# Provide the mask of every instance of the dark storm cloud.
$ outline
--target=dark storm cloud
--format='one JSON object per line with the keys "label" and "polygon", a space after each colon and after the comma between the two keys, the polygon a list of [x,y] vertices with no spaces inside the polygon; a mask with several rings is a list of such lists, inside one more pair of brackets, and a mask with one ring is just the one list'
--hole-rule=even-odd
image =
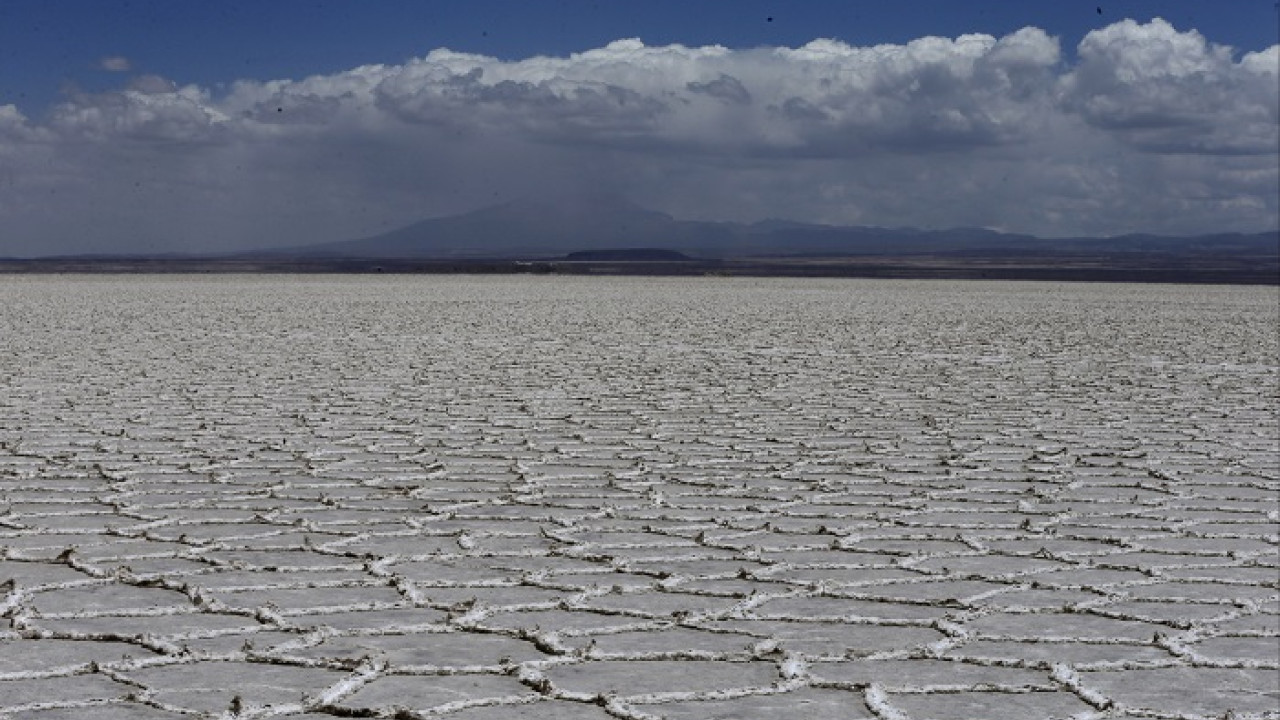
{"label": "dark storm cloud", "polygon": [[491,83],[484,82],[482,68],[475,68],[465,73],[453,76],[433,86],[415,86],[407,93],[402,82],[393,81],[380,84],[377,90],[377,106],[406,122],[441,126],[459,130],[527,135],[531,139],[588,142],[650,134],[657,129],[659,117],[670,109],[663,101],[619,85],[608,83],[581,83],[568,87],[557,87],[550,81],[533,82],[524,80],[504,79]]}
{"label": "dark storm cloud", "polygon": [[399,65],[372,65],[296,80],[241,80],[224,89],[177,85],[157,76],[134,77],[121,91],[72,95],[39,122],[25,117],[13,106],[0,106],[0,254],[119,249],[242,247],[338,239],[374,232],[429,215],[456,212],[552,186],[607,187],[678,216],[750,220],[770,215],[828,222],[930,226],[976,225],[1043,234],[1257,230],[1277,225],[1277,104],[1280,49],[1241,54],[1158,20],[1147,24],[1122,22],[1089,34],[1080,44],[1077,64],[1064,66],[1057,40],[1032,27],[1001,37],[921,38],[906,44],[857,47],[819,39],[799,48],[650,47],[631,39],[567,57],[508,61],[440,49]]}

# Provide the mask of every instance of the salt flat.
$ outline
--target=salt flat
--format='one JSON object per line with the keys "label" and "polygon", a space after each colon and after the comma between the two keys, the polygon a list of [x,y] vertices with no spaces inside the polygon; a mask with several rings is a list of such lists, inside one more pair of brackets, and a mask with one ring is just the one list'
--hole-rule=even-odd
{"label": "salt flat", "polygon": [[1275,288],[787,280],[441,277],[4,277],[0,292],[0,710],[3,718],[370,717],[477,719],[758,718],[961,720],[1280,718],[1279,297]]}

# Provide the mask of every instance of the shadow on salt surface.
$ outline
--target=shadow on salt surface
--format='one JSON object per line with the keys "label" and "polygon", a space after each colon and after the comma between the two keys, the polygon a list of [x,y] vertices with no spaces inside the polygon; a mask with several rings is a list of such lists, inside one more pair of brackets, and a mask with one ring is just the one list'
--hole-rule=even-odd
{"label": "shadow on salt surface", "polygon": [[1138,641],[1148,641],[1158,633],[1171,630],[1167,625],[1122,619],[1117,619],[1084,613],[1044,612],[1038,613],[1003,614],[980,617],[966,623],[965,628],[973,634],[994,639],[1016,639],[1026,641],[1048,640],[1104,641],[1115,639]]}
{"label": "shadow on salt surface", "polygon": [[748,660],[753,656],[755,647],[762,640],[748,635],[682,627],[599,633],[569,637],[561,636],[561,641],[565,646],[582,652],[591,659],[661,659],[692,658]]}
{"label": "shadow on salt surface", "polygon": [[850,623],[834,623],[806,620],[742,620],[706,621],[705,626],[713,629],[749,634],[760,639],[774,641],[780,649],[813,657],[855,657],[884,652],[906,652],[940,641],[947,636],[931,627]]}
{"label": "shadow on salt surface", "polygon": [[44,638],[38,639],[10,639],[0,638],[0,678],[23,678],[43,673],[62,672],[75,672],[89,669],[94,664],[150,658],[157,654],[138,645],[124,642],[116,642]]}
{"label": "shadow on salt surface", "polygon": [[1253,669],[1194,667],[1167,667],[1134,669],[1106,672],[1080,671],[1082,686],[1100,692],[1120,706],[1143,712],[1172,713],[1210,717],[1230,717],[1230,713],[1258,713],[1270,718],[1280,716],[1280,676],[1275,669]]}
{"label": "shadow on salt surface", "polygon": [[402,602],[404,598],[395,589],[371,579],[355,587],[292,588],[272,588],[229,591],[213,590],[206,593],[229,608],[250,611],[266,606],[285,615],[294,614],[333,612],[345,610],[378,609]]}
{"label": "shadow on salt surface", "polygon": [[1166,650],[1146,643],[1132,642],[1088,642],[1075,640],[1058,642],[1043,641],[1035,642],[984,640],[971,640],[947,651],[946,657],[992,663],[1011,661],[1026,663],[1033,666],[1047,668],[1054,663],[1070,663],[1077,666],[1090,666],[1096,664],[1129,663],[1150,663],[1169,662],[1173,656]]}
{"label": "shadow on salt surface", "polygon": [[[1273,636],[1223,636],[1204,639],[1187,645],[1187,649],[1197,658],[1210,663],[1224,663],[1228,664],[1255,663],[1262,665],[1274,665],[1280,663],[1280,637]],[[1276,618],[1273,629],[1280,630],[1280,618]]]}
{"label": "shadow on salt surface", "polygon": [[315,696],[346,678],[348,673],[327,668],[312,668],[256,662],[197,661],[196,662],[141,668],[122,673],[123,678],[154,689],[154,698],[164,705],[186,711],[206,713],[226,712],[236,697],[248,706],[297,705],[297,711],[307,698]]}
{"label": "shadow on salt surface", "polygon": [[916,688],[928,688],[934,691],[954,692],[982,685],[1011,690],[1033,689],[1043,691],[1056,689],[1047,671],[1004,667],[996,665],[987,666],[955,661],[918,659],[900,660],[862,659],[828,663],[816,662],[809,666],[810,674],[819,681],[853,687],[882,686],[888,691],[909,691]]}
{"label": "shadow on salt surface", "polygon": [[583,608],[609,613],[623,613],[643,617],[661,618],[682,617],[697,614],[711,614],[728,611],[739,603],[737,599],[671,591],[655,591],[643,589],[632,592],[610,593],[582,600],[580,604]]}
{"label": "shadow on salt surface", "polygon": [[787,597],[767,600],[750,610],[752,616],[761,619],[789,620],[794,618],[821,619],[836,622],[844,620],[868,620],[906,623],[911,622],[921,623],[940,619],[954,612],[956,607],[860,600],[836,596],[806,596],[802,597]]}
{"label": "shadow on salt surface", "polygon": [[593,702],[577,702],[546,699],[534,702],[515,705],[485,706],[468,708],[443,716],[449,720],[616,720],[617,716],[612,714]]}
{"label": "shadow on salt surface", "polygon": [[507,704],[536,701],[542,696],[514,678],[496,675],[391,675],[378,678],[360,688],[352,695],[336,703],[337,707],[345,710],[377,712],[382,709],[399,708],[419,713],[441,711],[451,706],[458,708],[471,704],[504,705],[490,710],[508,710]]}
{"label": "shadow on salt surface", "polygon": [[15,708],[48,704],[53,697],[60,704],[73,704],[121,700],[136,692],[136,687],[118,682],[100,674],[83,674],[67,677],[19,679],[6,681],[3,686],[3,694],[0,698],[0,716],[4,716]]}
{"label": "shadow on salt surface", "polygon": [[159,639],[173,638],[184,639],[239,633],[247,634],[268,628],[249,617],[196,612],[147,616],[55,617],[36,617],[27,622],[29,626],[40,631],[79,637],[115,635],[119,638],[137,638],[146,635]]}
{"label": "shadow on salt surface", "polygon": [[291,623],[303,628],[327,627],[340,632],[398,631],[403,632],[437,629],[447,622],[449,616],[447,612],[431,608],[419,607],[398,607],[384,610],[369,610],[343,611],[294,615],[289,618]]}
{"label": "shadow on salt surface", "polygon": [[502,635],[458,632],[435,632],[427,634],[398,635],[346,636],[328,638],[313,647],[281,651],[280,655],[307,660],[319,660],[354,666],[366,657],[387,665],[393,669],[459,669],[471,667],[504,668],[512,664],[544,659],[548,657],[531,643]]}
{"label": "shadow on salt surface", "polygon": [[978,717],[984,720],[1053,720],[1064,718],[1098,717],[1092,707],[1070,692],[1048,690],[1031,692],[1006,692],[972,691],[918,694],[888,693],[885,701],[889,706],[902,712],[912,720],[973,720]]}
{"label": "shadow on salt surface", "polygon": [[787,692],[762,695],[758,694],[729,699],[678,700],[659,704],[633,704],[634,708],[646,715],[665,720],[776,720],[780,718],[801,718],[805,720],[870,720],[876,717],[864,705],[861,693],[842,690],[803,687]]}
{"label": "shadow on salt surface", "polygon": [[603,695],[619,695],[622,699],[702,692],[748,691],[759,688],[766,688],[781,680],[777,667],[773,662],[750,661],[654,660],[650,661],[605,660],[547,667],[543,672],[554,688],[570,697],[588,699]]}
{"label": "shadow on salt surface", "polygon": [[65,707],[42,709],[21,710],[5,715],[6,720],[188,720],[192,715],[160,709],[136,702],[114,702],[107,704],[81,705]]}
{"label": "shadow on salt surface", "polygon": [[80,616],[91,616],[97,614],[125,614],[129,611],[137,612],[145,608],[145,614],[158,615],[167,612],[191,611],[195,609],[191,599],[183,593],[162,588],[144,587],[113,582],[101,584],[51,590],[34,594],[30,602],[32,607],[41,614],[52,615],[63,613],[74,613]]}

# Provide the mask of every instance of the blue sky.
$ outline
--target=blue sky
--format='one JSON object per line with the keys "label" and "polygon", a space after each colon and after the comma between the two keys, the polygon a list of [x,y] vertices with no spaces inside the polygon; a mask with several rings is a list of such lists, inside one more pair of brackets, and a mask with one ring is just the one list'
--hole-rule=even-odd
{"label": "blue sky", "polygon": [[0,255],[37,252],[233,248],[340,239],[517,197],[551,186],[608,187],[679,217],[745,220],[778,217],[824,222],[932,227],[979,226],[1053,236],[1263,230],[1277,226],[1279,14],[1275,0],[1082,2],[1064,1],[773,2],[391,1],[4,0],[0,5]]}

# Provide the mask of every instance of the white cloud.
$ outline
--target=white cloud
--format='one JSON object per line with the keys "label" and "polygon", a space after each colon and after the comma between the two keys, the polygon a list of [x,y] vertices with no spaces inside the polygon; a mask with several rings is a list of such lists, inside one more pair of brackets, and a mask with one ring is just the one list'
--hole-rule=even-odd
{"label": "white cloud", "polygon": [[29,127],[27,119],[23,113],[13,104],[8,104],[4,105],[0,105],[0,133],[17,136],[25,133],[29,131]]}
{"label": "white cloud", "polygon": [[440,49],[399,65],[372,65],[296,80],[240,80],[221,90],[176,84],[157,76],[136,76],[120,91],[70,96],[37,124],[10,106],[0,107],[0,155],[11,168],[8,203],[0,203],[0,255],[52,242],[76,249],[123,246],[234,247],[327,240],[373,232],[428,215],[460,211],[551,185],[608,186],[677,215],[748,220],[768,216],[887,225],[982,225],[1043,234],[1256,230],[1277,226],[1277,105],[1280,47],[1242,55],[1157,20],[1146,24],[1124,21],[1090,34],[1078,46],[1079,62],[1065,66],[1058,40],[1033,27],[998,37],[921,38],[906,44],[856,47],[834,40],[816,40],[798,48],[649,47],[634,38],[566,57],[509,61]]}
{"label": "white cloud", "polygon": [[177,87],[171,82],[156,76],[144,76],[133,79],[128,90],[94,95],[81,95],[54,108],[48,125],[68,139],[94,139],[106,142],[117,140],[209,142],[217,139],[216,133],[226,118],[211,100],[208,92],[196,86]]}
{"label": "white cloud", "polygon": [[1127,20],[1088,34],[1079,46],[1080,65],[1061,79],[1065,108],[1077,113],[1089,124],[1111,133],[1138,148],[1158,152],[1275,154],[1277,150],[1277,102],[1280,56],[1276,47],[1234,61],[1231,48],[1211,43],[1195,31],[1180,32],[1158,17],[1146,26]]}
{"label": "white cloud", "polygon": [[99,68],[109,72],[126,72],[132,69],[132,63],[128,58],[121,56],[105,56],[99,60]]}

